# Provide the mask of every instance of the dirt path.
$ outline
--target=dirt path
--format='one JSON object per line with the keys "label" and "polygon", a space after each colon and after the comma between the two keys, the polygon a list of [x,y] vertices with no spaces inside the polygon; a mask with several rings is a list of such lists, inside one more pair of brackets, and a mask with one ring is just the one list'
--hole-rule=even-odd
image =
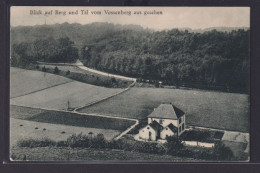
{"label": "dirt path", "polygon": [[108,73],[93,69],[87,67],[82,64],[83,65],[78,65],[76,66],[80,68],[80,69],[94,73],[105,76],[113,77],[118,79],[129,80],[127,81],[132,81],[136,82],[136,78],[132,78],[119,75],[115,75],[115,74]]}
{"label": "dirt path", "polygon": [[114,77],[114,78],[126,80],[136,82],[136,78],[127,77],[125,76],[112,74],[110,73],[104,72],[90,68],[87,67],[83,65],[83,63],[79,60],[77,60],[76,63],[52,63],[38,62],[39,64],[44,65],[44,64],[51,65],[67,65],[76,66],[81,69],[86,71],[94,73],[105,76]]}

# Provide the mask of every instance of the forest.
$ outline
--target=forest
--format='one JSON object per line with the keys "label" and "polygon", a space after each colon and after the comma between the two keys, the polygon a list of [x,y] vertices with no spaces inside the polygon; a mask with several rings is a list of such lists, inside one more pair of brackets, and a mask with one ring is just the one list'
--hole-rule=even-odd
{"label": "forest", "polygon": [[173,85],[177,87],[185,87],[226,91],[230,92],[249,93],[250,48],[249,41],[250,33],[249,29],[238,29],[223,31],[216,29],[208,30],[204,32],[196,32],[189,29],[177,29],[158,31],[143,28],[136,25],[116,25],[108,23],[94,23],[86,25],[63,23],[65,24],[47,25],[42,25],[27,27],[19,27],[11,28],[11,64],[15,66],[30,63],[35,61],[56,62],[73,62],[79,58],[83,61],[85,66],[108,72],[139,78],[140,80],[161,81],[166,85]]}

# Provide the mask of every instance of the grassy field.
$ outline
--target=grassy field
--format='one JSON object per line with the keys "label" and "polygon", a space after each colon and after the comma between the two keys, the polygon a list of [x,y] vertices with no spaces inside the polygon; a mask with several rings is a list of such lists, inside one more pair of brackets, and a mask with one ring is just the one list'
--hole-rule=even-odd
{"label": "grassy field", "polygon": [[[69,65],[39,65],[40,68],[34,70],[41,70],[44,66],[49,70],[47,71],[51,73],[53,72],[55,67],[56,67],[60,70],[59,71],[58,75],[64,76],[74,80],[90,84],[98,86],[104,86],[110,88],[125,88],[129,86],[132,82],[133,81],[130,81],[119,79],[112,78],[107,75],[102,75],[95,73],[90,72],[79,68],[80,67]],[[67,72],[70,71],[70,72],[68,75]]]}
{"label": "grassy field", "polygon": [[157,162],[155,161],[174,162],[199,162],[197,161],[203,162],[203,160],[198,160],[190,158],[184,158],[176,157],[168,155],[163,155],[143,153],[133,152],[121,150],[101,149],[84,149],[76,148],[78,149],[66,148],[49,147],[33,148],[23,148],[15,147],[11,149],[11,158],[18,161],[23,161],[26,154],[26,160],[31,161],[115,161],[119,162],[126,161],[130,161],[135,162],[142,161]]}
{"label": "grassy field", "polygon": [[114,116],[128,117],[140,119],[145,118],[152,112],[154,108],[159,106],[162,103],[172,103],[186,113],[187,124],[192,125],[237,131],[248,132],[249,130],[249,100],[248,95],[208,91],[192,90],[170,89],[158,88],[133,88],[124,93],[103,102],[79,110],[80,112],[91,113],[99,113]]}
{"label": "grassy field", "polygon": [[[11,118],[15,118],[25,120],[55,124],[59,124],[66,125],[81,127],[94,128],[108,129],[119,130],[121,131],[127,129],[127,128],[135,123],[134,121],[124,120],[109,118],[93,116],[81,115],[74,113],[67,112],[51,111],[45,111],[33,114],[29,113],[34,111],[37,112],[37,109],[30,108],[17,108],[17,106],[12,108],[11,109]],[[26,112],[30,109],[27,115],[26,116]]]}
{"label": "grassy field", "polygon": [[[70,108],[74,108],[82,106],[109,96],[123,90],[122,89],[108,88],[100,87],[79,82],[74,81],[65,84],[53,87],[47,88],[46,89],[23,96],[11,99],[10,103],[15,105],[33,107],[53,109],[68,109],[68,100],[69,102]],[[27,81],[30,81],[34,79],[28,78]]]}
{"label": "grassy field", "polygon": [[10,70],[10,97],[12,98],[21,96],[30,93],[44,89],[66,83],[70,82],[73,80],[67,78],[48,73],[39,72],[39,71],[24,70],[19,68],[11,67]]}
{"label": "grassy field", "polygon": [[88,135],[89,132],[92,132],[94,136],[100,133],[102,133],[107,140],[110,140],[121,133],[117,130],[105,129],[91,128],[81,127],[62,125],[53,124],[36,122],[17,119],[11,118],[10,121],[10,145],[12,146],[16,145],[17,141],[21,139],[37,139],[48,138],[57,142],[58,141],[64,141],[70,136],[73,134],[78,134],[82,133],[83,134]]}

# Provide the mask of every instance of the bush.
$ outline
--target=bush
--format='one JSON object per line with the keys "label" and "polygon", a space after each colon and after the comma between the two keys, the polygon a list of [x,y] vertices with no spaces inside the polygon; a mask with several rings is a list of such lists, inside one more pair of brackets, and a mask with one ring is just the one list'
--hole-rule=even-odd
{"label": "bush", "polygon": [[59,141],[56,143],[56,147],[68,147],[68,145],[66,141]]}
{"label": "bush", "polygon": [[232,160],[234,157],[233,153],[230,148],[225,146],[223,143],[219,142],[215,144],[213,152],[214,158],[214,159],[219,160]]}
{"label": "bush", "polygon": [[105,138],[104,139],[104,135],[99,133],[99,134],[96,135],[98,136],[94,136],[90,141],[90,147],[93,148],[106,148],[107,146],[107,142]]}
{"label": "bush", "polygon": [[54,74],[58,74],[59,72],[59,70],[57,66],[54,68]]}
{"label": "bush", "polygon": [[111,81],[112,83],[116,83],[117,82],[115,78],[113,77],[112,76]]}
{"label": "bush", "polygon": [[90,140],[89,139],[86,135],[82,135],[82,133],[81,133],[77,135],[75,134],[74,134],[71,136],[67,138],[66,142],[67,146],[74,148],[75,147],[89,147]]}
{"label": "bush", "polygon": [[167,136],[167,141],[166,145],[167,149],[167,153],[171,155],[177,155],[179,151],[183,148],[183,144],[181,142],[180,138],[175,136],[169,136],[168,138]]}
{"label": "bush", "polygon": [[194,152],[188,149],[182,149],[178,151],[177,154],[178,156],[187,157],[194,157]]}
{"label": "bush", "polygon": [[199,150],[194,153],[194,157],[198,159],[202,159],[213,160],[214,158],[213,153],[212,155],[212,151],[208,150],[204,150],[202,149],[200,150]]}
{"label": "bush", "polygon": [[45,66],[43,66],[42,69],[43,72],[46,72],[47,70]]}

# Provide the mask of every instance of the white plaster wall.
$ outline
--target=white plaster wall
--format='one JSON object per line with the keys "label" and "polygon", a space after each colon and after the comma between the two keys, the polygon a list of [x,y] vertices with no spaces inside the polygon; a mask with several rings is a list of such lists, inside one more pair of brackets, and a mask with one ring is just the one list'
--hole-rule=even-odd
{"label": "white plaster wall", "polygon": [[160,134],[160,138],[162,139],[166,139],[166,135],[171,136],[175,135],[174,134],[174,132],[172,132],[169,128],[168,130],[164,129],[163,129]]}
{"label": "white plaster wall", "polygon": [[[144,139],[148,140],[149,138],[149,132],[151,132],[151,140],[155,141],[156,140],[157,132],[152,128],[148,125],[147,126],[139,130],[139,136],[143,139]],[[149,129],[146,128],[149,127]]]}

